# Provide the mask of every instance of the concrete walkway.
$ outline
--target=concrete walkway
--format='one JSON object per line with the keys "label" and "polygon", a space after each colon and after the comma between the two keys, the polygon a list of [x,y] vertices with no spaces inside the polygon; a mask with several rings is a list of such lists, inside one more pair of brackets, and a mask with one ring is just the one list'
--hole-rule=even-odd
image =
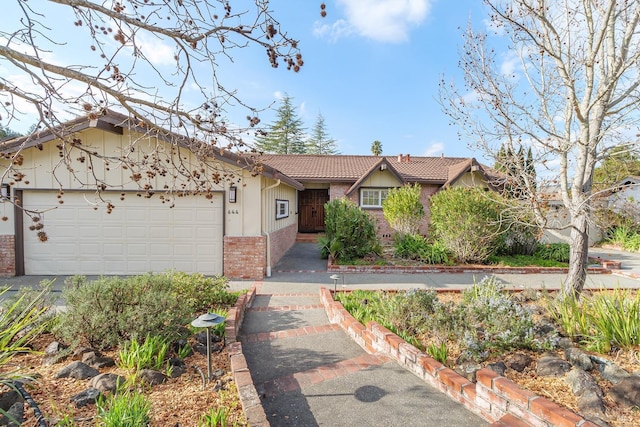
{"label": "concrete walkway", "polygon": [[[314,243],[297,243],[273,269],[273,276],[258,284],[258,292],[253,304],[246,312],[240,335],[247,363],[267,417],[272,426],[349,426],[372,425],[405,426],[481,426],[489,424],[386,357],[368,354],[348,337],[339,326],[330,324],[319,298],[319,287],[333,288],[334,283],[326,271],[326,261],[319,260]],[[463,289],[482,279],[483,275],[441,274],[343,274],[336,285],[338,289],[399,289],[422,288]],[[537,287],[558,288],[565,276],[561,274],[511,275],[496,275],[512,288]],[[587,287],[640,287],[640,281],[627,277],[594,274],[589,276]],[[591,255],[615,259],[622,258],[627,269],[640,272],[640,255],[604,250]],[[242,287],[242,282],[236,282],[233,287]]]}

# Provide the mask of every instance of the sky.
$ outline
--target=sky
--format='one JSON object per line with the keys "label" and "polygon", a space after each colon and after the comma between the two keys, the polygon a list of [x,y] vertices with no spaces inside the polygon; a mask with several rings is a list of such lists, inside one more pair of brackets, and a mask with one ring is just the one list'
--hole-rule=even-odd
{"label": "sky", "polygon": [[[437,101],[439,81],[443,78],[462,82],[458,66],[458,50],[462,43],[462,31],[470,20],[480,29],[488,16],[479,0],[325,0],[327,17],[320,17],[320,0],[272,0],[270,4],[275,16],[289,36],[298,40],[305,64],[297,74],[283,68],[272,69],[263,51],[254,49],[233,50],[234,63],[221,61],[219,76],[226,88],[238,89],[238,94],[247,104],[257,107],[273,105],[272,109],[260,113],[261,125],[268,125],[276,119],[275,110],[284,93],[292,98],[296,111],[310,133],[319,113],[324,117],[327,132],[336,142],[341,154],[370,154],[373,140],[381,141],[384,155],[410,154],[416,156],[482,157],[482,153],[472,151],[466,141],[461,141],[457,135],[458,128],[450,123]],[[173,56],[173,49],[156,45],[146,53],[160,66]],[[57,47],[49,53],[52,57],[65,55],[80,62],[85,60],[76,50]],[[48,3],[45,17],[50,22],[74,17],[57,17],[59,6]],[[24,132],[34,122],[24,119],[10,123],[12,129]],[[10,0],[5,9],[5,25],[16,21],[11,18],[14,0]],[[230,121],[245,119],[246,112],[242,111],[242,117],[230,113]],[[10,73],[1,62],[0,73]],[[237,8],[246,0],[231,2]],[[43,0],[30,0],[30,4],[40,4]]]}
{"label": "sky", "polygon": [[[305,65],[297,75],[267,68],[260,72],[254,83],[257,90],[269,100],[270,95],[275,101],[285,93],[291,97],[306,127],[312,129],[319,113],[323,115],[329,135],[337,141],[338,148],[342,154],[370,154],[373,140],[381,141],[384,155],[409,154],[419,156],[481,157],[482,153],[474,153],[459,139],[456,126],[450,124],[437,101],[439,80],[461,79],[458,67],[458,50],[462,43],[461,33],[471,18],[481,26],[487,15],[478,0],[326,0],[327,17],[321,18],[319,3],[313,0],[295,1],[281,0],[272,2],[273,8],[284,29],[292,36],[299,39]],[[276,116],[272,113],[259,116],[264,124],[273,122]]]}

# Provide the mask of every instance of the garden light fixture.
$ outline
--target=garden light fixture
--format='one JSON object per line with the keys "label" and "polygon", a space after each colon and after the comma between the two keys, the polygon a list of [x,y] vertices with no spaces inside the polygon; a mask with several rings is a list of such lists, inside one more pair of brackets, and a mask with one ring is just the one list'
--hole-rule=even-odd
{"label": "garden light fixture", "polygon": [[207,352],[207,376],[209,383],[211,380],[211,373],[212,369],[211,364],[211,335],[210,328],[218,325],[222,323],[226,320],[226,318],[214,313],[207,313],[200,316],[191,322],[192,327],[202,328],[202,327],[206,328]]}

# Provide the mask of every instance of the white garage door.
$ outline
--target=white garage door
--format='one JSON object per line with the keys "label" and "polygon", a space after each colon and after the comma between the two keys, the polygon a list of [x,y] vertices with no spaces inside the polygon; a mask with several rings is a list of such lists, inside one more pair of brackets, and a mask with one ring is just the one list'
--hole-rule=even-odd
{"label": "white garage door", "polygon": [[46,209],[58,206],[42,215],[44,228],[49,240],[40,242],[37,233],[28,229],[33,223],[25,217],[24,234],[25,273],[29,275],[112,274],[137,274],[151,272],[161,272],[171,269],[188,272],[199,272],[207,275],[222,274],[223,220],[223,196],[217,193],[212,200],[196,196],[178,198],[173,209],[156,198],[146,199],[129,193],[123,202],[119,200],[119,193],[111,196],[115,207],[111,214],[107,214],[104,205],[95,210],[86,200],[94,200],[94,195],[81,192],[65,192],[63,199],[65,204],[59,205],[56,198],[57,191],[23,191],[23,206],[27,209]]}

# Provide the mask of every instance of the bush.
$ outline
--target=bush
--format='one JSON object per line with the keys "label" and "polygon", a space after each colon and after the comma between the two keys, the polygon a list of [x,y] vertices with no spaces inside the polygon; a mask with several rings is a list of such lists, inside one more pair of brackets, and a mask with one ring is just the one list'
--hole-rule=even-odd
{"label": "bush", "polygon": [[433,236],[438,241],[462,263],[485,262],[502,244],[503,234],[500,218],[501,208],[498,195],[492,192],[487,192],[479,188],[466,188],[458,187],[444,190],[437,193],[431,198],[431,221]]}
{"label": "bush", "polygon": [[419,227],[425,215],[424,208],[420,200],[421,192],[421,186],[417,183],[413,185],[408,184],[399,188],[389,189],[387,198],[383,201],[382,205],[384,217],[392,228],[402,235],[407,234],[417,234],[419,231]]}
{"label": "bush", "polygon": [[361,209],[354,203],[346,199],[333,199],[325,204],[325,236],[318,239],[322,257],[327,258],[330,254],[334,259],[349,260],[362,257],[372,253],[380,253],[380,243],[376,231],[375,220],[366,212]]}
{"label": "bush", "polygon": [[89,282],[83,276],[75,276],[68,281],[63,296],[67,304],[67,312],[62,314],[59,323],[54,332],[67,342],[83,341],[96,348],[109,348],[133,339],[142,340],[148,335],[157,336],[171,341],[182,334],[184,325],[193,319],[196,311],[206,308],[211,304],[223,301],[231,303],[236,297],[226,292],[226,279],[208,279],[198,275],[188,275],[181,273],[170,272],[162,275],[149,274],[127,278],[105,277]]}
{"label": "bush", "polygon": [[418,260],[427,264],[449,264],[449,255],[447,250],[440,242],[429,243],[425,237],[417,234],[396,234],[394,237],[394,248],[395,256],[402,258],[409,259]]}
{"label": "bush", "polygon": [[548,244],[538,244],[538,245],[535,251],[534,256],[542,259],[560,262],[564,263],[568,263],[570,258],[570,248],[569,244],[565,243],[550,243]]}
{"label": "bush", "polygon": [[176,298],[184,300],[189,306],[193,312],[205,311],[210,309],[215,306],[226,306],[234,304],[237,299],[237,294],[229,292],[229,286],[228,279],[223,276],[207,277],[199,273],[190,274],[183,272],[170,271],[164,274],[170,281],[173,292]]}

